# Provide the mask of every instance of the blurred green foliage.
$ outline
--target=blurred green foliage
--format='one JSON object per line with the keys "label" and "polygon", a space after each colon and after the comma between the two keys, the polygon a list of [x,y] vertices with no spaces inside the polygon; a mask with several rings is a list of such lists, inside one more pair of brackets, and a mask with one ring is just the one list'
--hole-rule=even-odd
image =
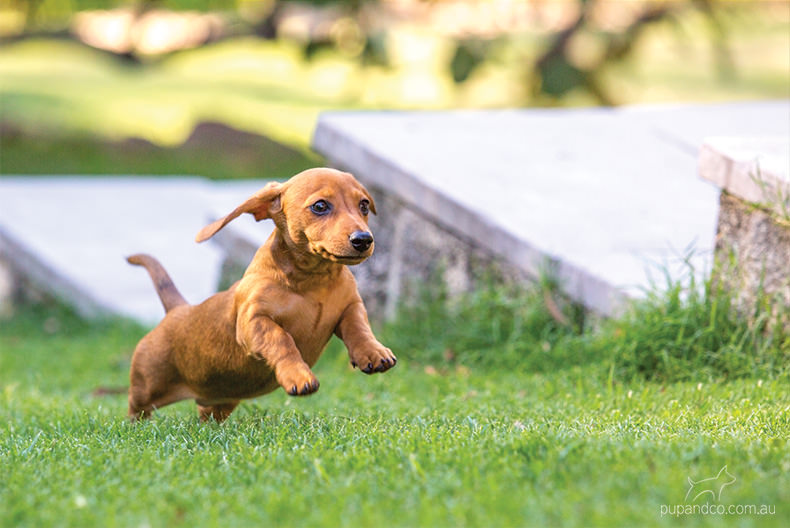
{"label": "blurred green foliage", "polygon": [[176,175],[199,175],[213,179],[283,179],[320,163],[315,157],[272,141],[261,135],[244,133],[218,124],[202,124],[184,144],[168,147],[141,140],[114,141],[98,138],[82,133],[67,134],[62,136],[47,134],[30,134],[8,128],[1,134],[2,148],[0,152],[0,173],[17,174]]}
{"label": "blurred green foliage", "polygon": [[[58,137],[97,138],[114,143],[138,137],[159,147],[177,149],[200,123],[214,122],[270,138],[308,156],[312,130],[321,111],[341,109],[428,109],[557,106],[779,98],[787,97],[790,81],[790,35],[786,1],[724,2],[684,0],[653,3],[592,0],[564,3],[564,22],[526,30],[487,34],[450,29],[437,30],[425,21],[409,20],[373,27],[357,11],[381,6],[375,0],[312,2],[319,17],[324,4],[335,6],[330,32],[292,34],[276,30],[278,7],[295,7],[294,2],[239,0],[156,1],[133,4],[109,0],[39,1],[0,0],[0,124],[0,173],[32,173],[62,169],[77,172],[112,172],[112,161],[99,163],[77,153],[99,150],[66,143],[58,147]],[[185,48],[157,53],[133,48],[122,51],[88,45],[66,26],[76,11],[131,5],[147,8],[207,10],[222,18],[223,30]],[[127,163],[121,152],[117,168],[155,173],[175,165],[217,177],[250,172],[244,168],[215,169],[208,163],[191,163],[188,151],[153,167],[157,153],[142,163]],[[10,13],[29,13],[28,31],[8,33]],[[443,2],[424,2],[425,9],[440,9]]]}
{"label": "blurred green foliage", "polygon": [[136,0],[132,2],[125,0],[70,0],[66,2],[50,0],[0,0],[0,9],[7,8],[17,10],[24,14],[26,28],[33,29],[40,24],[67,23],[70,17],[81,11],[114,9],[119,7],[134,6],[141,10],[155,8],[174,10],[193,10],[206,12],[213,11],[235,11],[252,4],[259,4],[264,6],[279,3],[295,2],[320,6],[329,4],[342,5],[353,8],[368,0]]}

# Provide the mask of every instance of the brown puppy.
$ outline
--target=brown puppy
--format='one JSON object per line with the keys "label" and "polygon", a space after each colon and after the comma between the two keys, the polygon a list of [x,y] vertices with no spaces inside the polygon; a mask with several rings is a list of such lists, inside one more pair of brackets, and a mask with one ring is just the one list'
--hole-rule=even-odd
{"label": "brown puppy", "polygon": [[226,216],[200,230],[196,241],[205,241],[239,215],[250,212],[258,221],[271,217],[277,228],[257,252],[242,278],[230,288],[195,306],[187,304],[159,263],[147,255],[133,255],[128,262],[144,266],[151,275],[166,311],[164,319],[137,344],[131,363],[129,401],[129,416],[133,419],[150,416],[154,409],[185,399],[196,399],[201,419],[225,420],[241,400],[272,392],[279,384],[291,395],[306,395],[317,391],[319,383],[311,370],[333,333],[344,341],[352,364],[368,374],[385,371],[397,364],[395,356],[373,336],[355,281],[347,265],[359,264],[373,253],[373,238],[367,227],[369,211],[375,213],[375,205],[367,190],[349,174],[324,167],[302,172],[284,183],[271,182]]}

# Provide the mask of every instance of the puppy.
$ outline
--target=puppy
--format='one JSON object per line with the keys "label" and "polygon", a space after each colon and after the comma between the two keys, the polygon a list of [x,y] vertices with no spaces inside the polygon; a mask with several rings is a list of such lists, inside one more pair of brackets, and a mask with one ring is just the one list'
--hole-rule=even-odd
{"label": "puppy", "polygon": [[167,313],[161,322],[138,343],[132,358],[130,376],[129,415],[132,420],[149,417],[154,409],[185,399],[195,399],[202,420],[224,421],[241,400],[267,394],[279,386],[295,397],[317,392],[320,384],[311,370],[333,333],[345,343],[352,365],[369,374],[386,371],[396,365],[396,357],[374,337],[354,278],[347,266],[361,263],[373,253],[374,239],[368,228],[368,214],[377,212],[371,194],[350,174],[327,168],[305,170],[284,183],[271,182],[226,216],[201,229],[196,240],[203,243],[243,212],[253,215],[256,220],[273,219],[276,229],[256,254],[241,279],[227,290],[217,293],[198,305],[189,305],[175,287],[167,273],[154,258],[142,254],[127,258],[130,263],[147,268]]}

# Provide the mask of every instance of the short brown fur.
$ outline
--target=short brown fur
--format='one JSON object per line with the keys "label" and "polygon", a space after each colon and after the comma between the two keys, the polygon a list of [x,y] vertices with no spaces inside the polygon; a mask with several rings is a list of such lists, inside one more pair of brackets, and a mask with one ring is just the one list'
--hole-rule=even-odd
{"label": "short brown fur", "polygon": [[[347,266],[362,262],[373,253],[372,237],[368,231],[367,212],[376,212],[372,196],[349,174],[331,169],[321,168],[304,171],[284,183],[271,182],[226,216],[200,230],[196,241],[205,241],[235,218],[247,212],[259,220],[271,218],[277,228],[257,252],[242,278],[227,290],[214,295],[199,305],[187,305],[158,261],[147,255],[134,255],[127,260],[148,269],[167,312],[161,323],[140,341],[133,355],[130,374],[129,415],[132,420],[149,416],[155,409],[187,398],[196,400],[201,419],[225,420],[242,399],[252,398],[282,387],[291,395],[306,395],[315,392],[320,384],[311,370],[333,333],[344,341],[352,364],[369,374],[388,370],[396,364],[396,357],[374,337],[353,276]],[[313,209],[320,200],[329,205],[328,212]]]}

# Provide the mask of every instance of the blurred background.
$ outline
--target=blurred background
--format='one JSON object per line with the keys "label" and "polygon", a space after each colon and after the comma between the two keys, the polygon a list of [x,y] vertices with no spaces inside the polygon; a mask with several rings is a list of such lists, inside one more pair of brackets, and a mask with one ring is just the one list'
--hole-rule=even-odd
{"label": "blurred background", "polygon": [[281,178],[322,162],[308,147],[319,112],[332,109],[430,109],[612,105],[639,103],[770,99],[790,97],[790,3],[786,0],[445,0],[126,0],[0,0],[0,174],[190,174],[218,178]]}

